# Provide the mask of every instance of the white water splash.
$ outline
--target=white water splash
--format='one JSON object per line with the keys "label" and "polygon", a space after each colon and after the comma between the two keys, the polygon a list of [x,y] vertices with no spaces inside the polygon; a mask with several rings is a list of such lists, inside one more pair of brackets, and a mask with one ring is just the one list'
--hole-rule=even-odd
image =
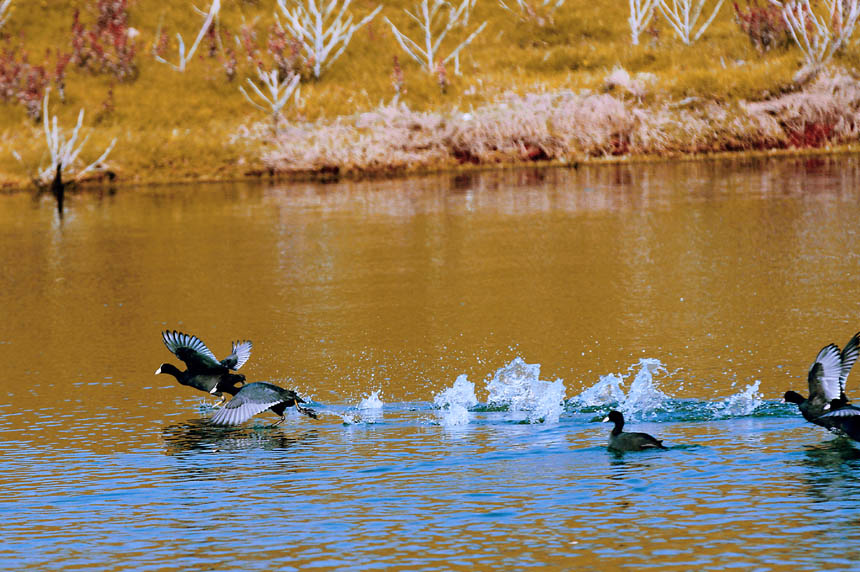
{"label": "white water splash", "polygon": [[[639,368],[624,401],[620,404],[619,409],[622,413],[632,416],[639,415],[645,415],[661,407],[670,399],[668,395],[658,389],[654,382],[654,374],[659,373],[665,373],[666,369],[658,359],[650,358],[641,358],[638,364]],[[632,369],[638,366],[631,366]]]}
{"label": "white water splash", "polygon": [[446,389],[434,396],[434,403],[439,409],[438,414],[441,425],[448,427],[466,425],[470,422],[470,414],[468,408],[473,407],[478,404],[474,389],[474,384],[468,381],[466,374],[461,374],[455,381],[452,387]]}
{"label": "white water splash", "polygon": [[381,410],[384,404],[380,396],[381,394],[381,390],[375,390],[370,393],[370,395],[366,395],[360,402],[357,408],[364,411],[367,410]]}
{"label": "white water splash", "polygon": [[572,398],[571,401],[582,406],[590,407],[613,403],[622,403],[626,397],[624,392],[621,386],[625,379],[619,374],[608,374],[600,377],[599,381],[592,386],[584,390],[578,395]]}
{"label": "white water splash", "polygon": [[563,409],[565,389],[561,379],[551,382],[539,379],[540,364],[528,364],[518,356],[507,365],[497,370],[493,378],[486,384],[489,404],[507,406],[509,411],[516,417],[522,412],[527,414],[528,421],[532,423],[542,422],[557,422]]}
{"label": "white water splash", "polygon": [[655,375],[667,372],[660,360],[652,358],[643,358],[628,368],[629,372],[636,371],[629,389],[625,394],[623,386],[630,373],[626,376],[619,374],[608,374],[600,377],[599,381],[569,400],[578,406],[593,407],[607,405],[613,405],[630,419],[641,418],[657,409],[666,407],[671,397],[656,387]]}
{"label": "white water splash", "polygon": [[356,407],[340,414],[344,425],[352,425],[360,423],[367,423],[369,424],[378,422],[383,417],[383,409],[384,403],[381,398],[381,390],[374,390],[369,395],[365,395]]}
{"label": "white water splash", "polygon": [[760,380],[756,380],[755,382],[749,385],[743,390],[726,398],[721,402],[715,403],[711,405],[712,412],[718,417],[726,417],[747,416],[752,414],[763,402],[763,397],[759,391]]}

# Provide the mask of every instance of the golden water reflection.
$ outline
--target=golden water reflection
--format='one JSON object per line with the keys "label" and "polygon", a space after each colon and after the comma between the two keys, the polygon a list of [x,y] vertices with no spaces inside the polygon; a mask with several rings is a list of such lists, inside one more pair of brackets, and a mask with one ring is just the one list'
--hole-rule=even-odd
{"label": "golden water reflection", "polygon": [[[7,398],[0,408],[0,431],[6,447],[0,482],[8,494],[0,559],[37,566],[31,555],[63,568],[159,569],[362,568],[365,563],[413,569],[547,568],[588,570],[661,564],[663,569],[715,569],[728,565],[777,570],[850,567],[860,535],[851,514],[860,498],[857,451],[790,416],[640,424],[673,445],[665,454],[613,457],[605,453],[606,426],[568,417],[551,426],[516,425],[488,412],[466,427],[439,427],[428,402],[462,373],[475,383],[479,400],[486,399],[485,381],[516,356],[541,365],[541,379],[563,378],[568,398],[648,356],[665,364],[660,390],[695,403],[722,399],[759,380],[762,397],[772,401],[787,389],[804,390],[807,367],[821,345],[843,343],[859,328],[860,161],[852,157],[593,166],[570,169],[473,172],[407,180],[309,184],[248,184],[117,189],[116,194],[68,194],[62,219],[47,196],[0,195],[0,387]],[[163,328],[198,334],[220,358],[235,338],[254,340],[253,355],[242,371],[251,380],[270,380],[293,387],[319,404],[320,422],[294,418],[275,429],[271,413],[245,428],[215,430],[201,421],[213,399],[151,372],[172,357],[160,341]],[[345,424],[341,415],[374,389],[388,405],[371,423]],[[241,551],[215,550],[227,529],[245,540]]]}

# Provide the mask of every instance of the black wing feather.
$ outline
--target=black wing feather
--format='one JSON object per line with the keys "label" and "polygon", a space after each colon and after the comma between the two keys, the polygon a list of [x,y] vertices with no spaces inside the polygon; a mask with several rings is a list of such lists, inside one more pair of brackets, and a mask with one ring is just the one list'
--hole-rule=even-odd
{"label": "black wing feather", "polygon": [[195,336],[175,331],[168,331],[162,332],[163,340],[167,348],[175,355],[184,362],[190,371],[199,371],[215,369],[222,367],[213,354],[203,342]]}
{"label": "black wing feather", "polygon": [[860,332],[858,332],[847,342],[841,353],[841,367],[839,381],[840,389],[842,394],[841,396],[844,400],[846,380],[854,364],[860,355]]}
{"label": "black wing feather", "polygon": [[220,362],[220,364],[232,370],[239,370],[250,357],[251,351],[253,345],[251,341],[245,340],[247,341],[236,341],[232,343],[232,353]]}

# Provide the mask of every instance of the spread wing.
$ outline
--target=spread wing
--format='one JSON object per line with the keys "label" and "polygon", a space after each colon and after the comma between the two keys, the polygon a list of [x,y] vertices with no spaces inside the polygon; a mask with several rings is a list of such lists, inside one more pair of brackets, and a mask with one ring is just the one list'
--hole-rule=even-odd
{"label": "spread wing", "polygon": [[833,344],[829,344],[820,350],[815,362],[809,371],[808,382],[810,395],[808,400],[823,400],[824,404],[828,404],[833,400],[841,397],[840,380],[842,365],[842,359],[838,347]]}
{"label": "spread wing", "polygon": [[846,344],[841,353],[841,368],[839,382],[841,392],[844,394],[846,380],[855,362],[860,354],[860,332],[857,332]]}
{"label": "spread wing", "polygon": [[214,368],[220,368],[221,364],[217,360],[214,355],[198,337],[179,332],[175,331],[164,331],[162,335],[165,344],[167,348],[186,364],[189,370],[208,370]]}
{"label": "spread wing", "polygon": [[262,382],[256,382],[244,386],[239,391],[227,404],[210,418],[210,422],[214,425],[239,425],[254,416],[285,401],[279,388]]}
{"label": "spread wing", "polygon": [[821,415],[819,418],[840,418],[844,419],[849,418],[860,418],[860,408],[848,405]]}
{"label": "spread wing", "polygon": [[252,342],[247,340],[242,342],[236,341],[232,343],[232,353],[220,362],[220,364],[232,370],[239,370],[250,357],[252,346]]}

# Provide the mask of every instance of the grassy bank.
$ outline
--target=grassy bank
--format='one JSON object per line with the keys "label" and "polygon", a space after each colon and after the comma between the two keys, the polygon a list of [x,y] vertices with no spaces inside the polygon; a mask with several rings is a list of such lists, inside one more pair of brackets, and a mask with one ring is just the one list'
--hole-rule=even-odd
{"label": "grassy bank", "polygon": [[[860,103],[852,75],[860,56],[856,41],[839,52],[831,65],[836,70],[808,83],[795,81],[803,55],[785,36],[763,51],[740,26],[732,6],[725,5],[702,37],[692,45],[683,45],[658,13],[638,46],[631,45],[627,1],[568,0],[540,25],[536,18],[519,17],[488,0],[476,3],[467,28],[452,30],[443,52],[484,21],[487,27],[461,52],[458,76],[452,62],[429,74],[401,50],[385,17],[416,39],[419,33],[403,11],[414,3],[390,0],[370,23],[357,31],[342,56],[317,79],[290,39],[274,31],[275,0],[224,0],[216,33],[208,34],[184,73],[154,60],[153,47],[170,61],[176,61],[176,31],[190,45],[204,20],[188,3],[129,0],[127,14],[135,53],[110,60],[112,45],[106,47],[108,63],[69,61],[59,81],[56,66],[75,51],[74,41],[97,29],[98,1],[17,0],[1,34],[0,81],[27,93],[0,98],[0,186],[23,186],[30,182],[26,170],[11,154],[16,150],[31,170],[45,158],[45,143],[38,112],[39,86],[8,79],[15,74],[44,72],[43,88],[50,86],[50,113],[71,130],[82,107],[90,137],[80,157],[92,162],[114,137],[117,141],[107,165],[124,182],[146,182],[239,178],[272,172],[302,174],[428,169],[458,165],[542,160],[578,161],[609,156],[686,154],[744,150],[807,148],[856,142],[854,114]],[[288,103],[276,128],[268,115],[250,105],[237,88],[261,65],[268,70],[285,61],[303,76],[299,103]],[[378,6],[369,0],[356,0],[350,8],[359,19]],[[78,10],[78,35],[72,28]]]}

